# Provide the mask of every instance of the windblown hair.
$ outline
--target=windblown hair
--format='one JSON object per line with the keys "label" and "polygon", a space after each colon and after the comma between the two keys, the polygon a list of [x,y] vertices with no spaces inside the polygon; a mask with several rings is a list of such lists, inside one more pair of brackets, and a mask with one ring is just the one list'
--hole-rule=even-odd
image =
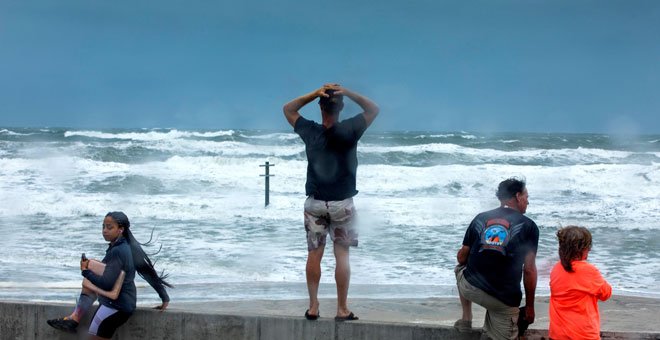
{"label": "windblown hair", "polygon": [[338,114],[342,110],[344,106],[343,99],[343,95],[340,94],[334,95],[335,90],[329,89],[324,92],[330,96],[328,97],[320,97],[319,103],[321,110],[329,114],[333,115]]}
{"label": "windblown hair", "polygon": [[[163,272],[159,275],[156,271],[152,262],[142,248],[142,245],[150,245],[152,238],[146,243],[142,244],[137,241],[130,230],[130,222],[127,216],[122,212],[116,211],[107,213],[106,217],[111,217],[118,225],[120,227],[124,228],[122,235],[127,241],[131,249],[134,265],[136,270],[141,277],[151,284],[162,285],[172,288],[172,285],[164,280],[169,276]],[[153,230],[151,235],[153,238]]]}
{"label": "windblown hair", "polygon": [[558,251],[561,263],[564,268],[567,272],[573,272],[571,262],[575,260],[580,260],[585,250],[590,250],[592,245],[592,237],[590,232],[586,227],[572,226],[567,226],[558,230],[557,234],[559,245],[559,251]]}
{"label": "windblown hair", "polygon": [[517,193],[523,192],[526,186],[526,183],[524,179],[521,179],[513,177],[503,181],[499,183],[498,188],[496,195],[500,201],[506,201],[516,196]]}

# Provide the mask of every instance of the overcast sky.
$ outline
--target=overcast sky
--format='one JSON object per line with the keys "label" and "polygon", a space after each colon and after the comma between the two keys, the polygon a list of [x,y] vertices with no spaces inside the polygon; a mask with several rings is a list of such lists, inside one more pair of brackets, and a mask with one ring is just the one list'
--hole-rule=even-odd
{"label": "overcast sky", "polygon": [[[619,132],[660,133],[660,1],[445,1],[357,0],[307,1],[244,1],[2,0],[0,4],[0,126],[19,127],[61,126],[83,128],[191,128],[220,129],[253,128],[279,130],[290,129],[280,111],[283,104],[328,82],[336,82],[371,97],[382,109],[374,128],[380,130],[579,132]],[[302,113],[311,118],[318,118],[318,105],[310,104]],[[347,106],[345,116],[359,112],[355,106]]]}

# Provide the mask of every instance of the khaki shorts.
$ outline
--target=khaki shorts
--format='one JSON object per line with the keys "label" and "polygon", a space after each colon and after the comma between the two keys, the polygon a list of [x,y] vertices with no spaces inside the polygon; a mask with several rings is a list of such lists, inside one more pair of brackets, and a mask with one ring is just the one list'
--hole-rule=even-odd
{"label": "khaki shorts", "polygon": [[304,224],[307,235],[308,250],[314,250],[326,244],[327,235],[330,234],[331,238],[335,244],[339,244],[347,247],[358,245],[358,235],[354,227],[355,213],[355,209],[352,197],[341,201],[328,201],[316,200],[311,196],[306,199],[304,206]]}
{"label": "khaki shorts", "polygon": [[510,339],[514,340],[518,338],[518,329],[517,324],[519,312],[519,308],[509,306],[478,288],[473,286],[465,279],[464,274],[465,266],[458,265],[455,269],[458,291],[464,298],[480,305],[486,309],[486,314],[483,329],[484,333],[488,338],[498,340]]}

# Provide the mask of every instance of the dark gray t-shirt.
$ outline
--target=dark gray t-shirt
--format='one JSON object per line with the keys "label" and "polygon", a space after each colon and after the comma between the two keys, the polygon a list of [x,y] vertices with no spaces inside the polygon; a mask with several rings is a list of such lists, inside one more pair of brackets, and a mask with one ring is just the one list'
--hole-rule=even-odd
{"label": "dark gray t-shirt", "polygon": [[501,207],[477,215],[468,228],[464,236],[463,245],[471,247],[464,276],[469,283],[510,306],[518,307],[523,296],[520,285],[525,255],[531,252],[537,253],[539,234],[538,226],[529,218],[510,208]]}
{"label": "dark gray t-shirt", "polygon": [[327,129],[322,125],[306,119],[302,116],[295,121],[294,130],[302,139],[305,143],[308,162],[307,172],[306,191],[306,196],[314,196],[315,199],[329,201],[338,201],[352,197],[358,193],[356,189],[357,153],[357,143],[368,126],[362,113],[351,118],[335,123],[331,128]]}

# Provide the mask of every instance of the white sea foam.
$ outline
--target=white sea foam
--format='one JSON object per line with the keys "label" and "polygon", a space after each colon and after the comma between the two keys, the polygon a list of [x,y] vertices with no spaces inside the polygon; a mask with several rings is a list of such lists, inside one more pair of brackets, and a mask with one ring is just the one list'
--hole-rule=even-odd
{"label": "white sea foam", "polygon": [[29,289],[39,288],[48,289],[79,289],[81,285],[81,281],[80,280],[76,281],[72,281],[50,282],[24,282],[6,281],[4,282],[0,281],[0,289],[9,289],[7,288],[22,289],[22,288]]}
{"label": "white sea foam", "polygon": [[33,135],[33,133],[20,133],[16,132],[6,129],[2,129],[1,131],[0,129],[0,134],[4,135],[15,136],[24,136]]}
{"label": "white sea foam", "polygon": [[[107,210],[124,210],[131,219],[133,232],[140,241],[146,241],[155,227],[156,245],[163,244],[157,268],[168,270],[175,285],[184,284],[187,290],[171,292],[185,298],[219,298],[219,294],[203,285],[223,285],[235,287],[221,292],[237,297],[298,296],[287,291],[290,284],[299,284],[304,297],[304,264],[307,252],[302,217],[306,168],[303,145],[294,134],[269,133],[231,142],[182,137],[131,139],[108,132],[106,138],[49,143],[1,144],[4,152],[0,158],[0,231],[3,235],[0,245],[6,251],[0,259],[0,298],[18,298],[16,286],[27,282],[27,289],[59,300],[75,291],[77,263],[81,251],[99,259],[107,248],[100,235],[100,223]],[[649,293],[660,288],[660,262],[653,254],[654,235],[660,228],[657,194],[660,190],[660,162],[629,162],[627,158],[641,154],[631,151],[590,148],[558,149],[519,148],[515,150],[480,149],[449,143],[429,143],[410,146],[378,144],[377,137],[359,145],[359,158],[372,157],[358,167],[357,184],[360,193],[356,198],[361,246],[352,251],[353,284],[400,286],[408,292],[432,282],[441,290],[454,285],[452,266],[467,225],[476,213],[498,206],[494,193],[497,182],[516,174],[526,177],[531,200],[527,214],[539,224],[542,235],[537,265],[539,269],[539,293],[547,291],[548,270],[556,260],[555,228],[561,225],[578,224],[591,228],[596,242],[591,258],[620,291]],[[408,156],[433,154],[466,155],[474,158],[465,164],[413,166],[387,161],[376,163],[382,153],[401,152]],[[270,206],[264,209],[264,169],[258,166],[268,159],[274,166],[271,170]],[[512,158],[566,159],[552,166],[508,164]],[[333,285],[333,266],[324,261],[322,283]],[[241,294],[241,289],[256,283],[272,286]],[[48,282],[45,288],[29,282]],[[145,136],[154,131],[136,132]]]}
{"label": "white sea foam", "polygon": [[424,135],[420,135],[413,137],[416,139],[437,138],[446,138],[459,137],[461,138],[470,140],[471,139],[478,139],[478,137],[470,134],[458,134],[451,133],[447,134],[438,134]]}
{"label": "white sea foam", "polygon": [[143,141],[153,141],[168,140],[193,137],[206,138],[211,138],[225,136],[232,136],[235,132],[232,130],[227,130],[211,132],[191,132],[185,131],[171,130],[166,132],[160,131],[134,132],[112,133],[97,131],[66,131],[64,134],[65,137],[72,137],[77,136],[102,139],[119,139]]}
{"label": "white sea foam", "polygon": [[300,138],[297,134],[293,133],[269,133],[271,134],[255,135],[250,135],[240,134],[239,136],[246,138],[253,139],[270,140],[274,139],[281,140],[295,140]]}
{"label": "white sea foam", "polygon": [[177,140],[175,141],[163,141],[159,143],[145,146],[152,149],[170,152],[180,154],[188,154],[196,152],[200,152],[228,156],[244,156],[255,155],[280,157],[293,156],[302,153],[304,149],[303,145],[293,146],[265,145],[256,145],[243,142],[231,141],[223,141],[185,140]]}
{"label": "white sea foam", "polygon": [[362,152],[381,153],[396,152],[400,152],[412,154],[419,154],[431,152],[436,153],[463,154],[495,159],[506,157],[524,157],[528,158],[535,157],[563,157],[576,155],[583,156],[593,156],[601,158],[608,158],[612,157],[623,158],[629,156],[632,152],[585,148],[580,147],[575,149],[533,149],[512,151],[508,151],[485,148],[471,148],[449,143],[432,143],[404,146],[387,146],[365,145],[359,150]]}
{"label": "white sea foam", "polygon": [[[654,205],[660,183],[660,165],[583,165],[552,167],[486,164],[481,166],[447,165],[427,167],[415,167],[384,165],[364,165],[359,168],[358,187],[365,198],[374,197],[373,206],[385,203],[378,213],[386,212],[392,223],[431,226],[435,224],[432,207],[440,208],[458,200],[464,201],[450,212],[453,219],[468,216],[472,212],[495,204],[492,184],[517,172],[528,178],[532,205],[538,207],[534,213],[550,216],[566,215],[581,219],[600,215],[601,224],[616,221],[637,221],[639,225],[629,224],[630,228],[660,228],[658,212]],[[120,199],[140,207],[145,216],[178,219],[193,219],[220,215],[228,208],[251,216],[251,207],[258,206],[263,194],[262,160],[258,158],[237,159],[217,156],[191,157],[174,156],[163,162],[131,164],[96,161],[74,157],[58,157],[47,159],[0,159],[1,175],[4,179],[2,195],[7,204],[0,208],[0,212],[9,216],[43,214],[62,216],[92,213],[120,196],[119,192],[100,195],[90,192],[70,192],[72,186],[114,185],[134,175],[136,179],[153,180],[166,192],[155,196],[131,195]],[[275,202],[291,205],[303,195],[306,162],[301,160],[286,160],[272,158],[270,162],[277,165],[272,169],[271,190]],[[638,202],[623,209],[618,208],[620,197],[637,197]],[[580,199],[580,204],[569,205],[564,204]],[[58,206],[57,212],[51,211],[55,201]],[[253,217],[258,218],[262,211],[257,211]]]}
{"label": "white sea foam", "polygon": [[[423,144],[403,146],[384,146],[369,144],[363,145],[360,149],[360,153],[366,153],[383,154],[397,152],[413,155],[419,155],[431,153],[442,154],[447,154],[455,156],[464,155],[487,162],[501,162],[507,159],[531,160],[534,159],[546,159],[556,161],[563,161],[569,163],[585,163],[616,161],[620,161],[634,154],[629,151],[608,150],[591,148],[586,148],[580,147],[572,149],[532,149],[509,151],[485,148],[472,148],[449,143],[431,143],[429,144]],[[660,152],[645,152],[639,154],[646,154],[660,157]]]}
{"label": "white sea foam", "polygon": [[[473,161],[484,162],[494,162],[527,161],[554,164],[606,163],[611,162],[620,163],[625,162],[627,157],[638,156],[650,156],[660,159],[660,152],[649,151],[645,152],[637,152],[580,147],[574,148],[548,149],[540,149],[500,150],[489,148],[478,148],[463,146],[451,143],[428,143],[424,144],[389,146],[371,143],[361,143],[359,149],[360,155],[385,155],[391,153],[400,153],[410,157],[415,157],[421,155],[449,155],[454,159],[462,157],[467,157]],[[195,154],[210,154],[229,157],[240,156],[284,157],[301,156],[304,152],[304,145],[295,134],[280,133],[252,136],[240,135],[249,139],[276,140],[290,140],[298,142],[292,145],[258,145],[247,142],[202,140],[188,139],[180,137],[192,133],[173,130],[167,133],[157,132],[118,134],[111,134],[92,131],[90,135],[102,134],[107,138],[119,139],[121,135],[126,140],[113,143],[113,147],[121,150],[125,150],[138,146],[146,149],[182,155]],[[510,144],[520,140],[506,140],[501,142]],[[132,140],[141,144],[132,144]],[[68,131],[66,136],[71,136]],[[83,143],[79,146],[85,147]]]}

